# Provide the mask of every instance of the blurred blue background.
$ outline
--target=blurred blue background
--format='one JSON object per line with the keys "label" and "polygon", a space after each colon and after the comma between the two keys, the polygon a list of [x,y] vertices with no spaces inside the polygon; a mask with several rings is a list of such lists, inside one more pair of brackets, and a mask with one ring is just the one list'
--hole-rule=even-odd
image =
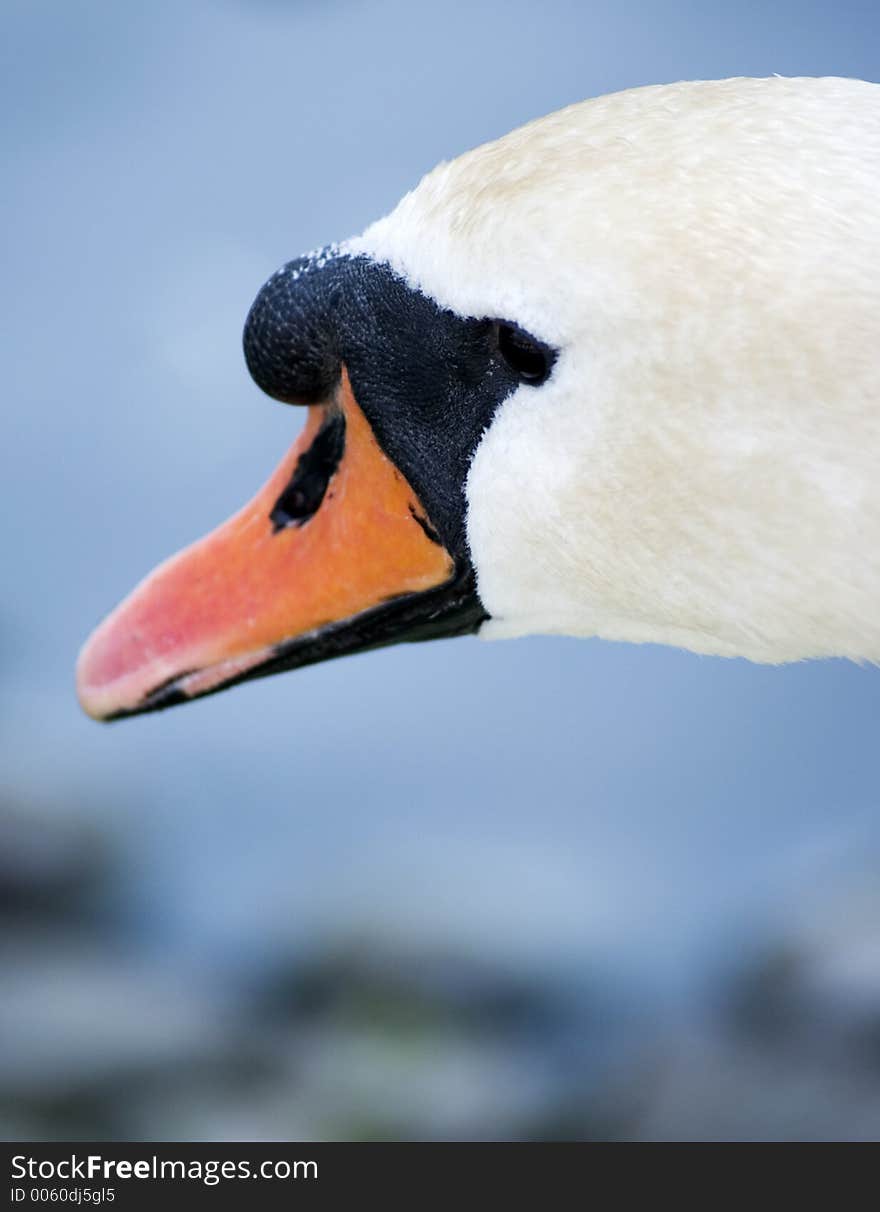
{"label": "blurred blue background", "polygon": [[880,674],[838,661],[773,669],[644,647],[539,638],[491,645],[472,639],[393,649],[281,676],[169,713],[102,728],[80,716],[71,686],[75,653],[92,626],[158,560],[228,516],[261,484],[294,437],[302,416],[261,396],[243,367],[239,334],[251,300],[268,273],[299,252],[363,229],[436,163],[573,100],[645,83],[744,74],[880,76],[880,11],[874,3],[522,2],[211,0],[126,6],[107,0],[4,0],[2,11],[4,317],[0,642],[0,1127],[4,1136],[171,1139],[874,1137],[880,1135]]}

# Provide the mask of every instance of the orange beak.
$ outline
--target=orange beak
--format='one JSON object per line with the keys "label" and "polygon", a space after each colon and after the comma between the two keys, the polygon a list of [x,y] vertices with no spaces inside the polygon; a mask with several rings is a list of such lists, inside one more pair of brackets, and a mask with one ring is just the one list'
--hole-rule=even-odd
{"label": "orange beak", "polygon": [[458,582],[455,561],[441,544],[410,485],[381,450],[344,374],[332,401],[310,407],[305,429],[258,496],[217,530],[156,568],[97,629],[82,650],[77,669],[78,696],[86,713],[100,720],[161,708],[206,694],[247,678],[402,639],[428,636],[431,621],[462,607],[465,597],[447,591]]}

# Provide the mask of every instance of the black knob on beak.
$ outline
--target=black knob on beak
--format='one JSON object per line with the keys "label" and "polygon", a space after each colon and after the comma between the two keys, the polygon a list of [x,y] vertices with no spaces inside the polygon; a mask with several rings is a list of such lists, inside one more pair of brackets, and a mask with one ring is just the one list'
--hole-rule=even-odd
{"label": "black knob on beak", "polygon": [[290,262],[272,276],[259,292],[246,319],[243,337],[244,354],[249,371],[258,386],[269,395],[285,403],[310,404],[327,399],[337,384],[341,368],[331,316],[330,299],[338,293],[341,260],[328,249]]}

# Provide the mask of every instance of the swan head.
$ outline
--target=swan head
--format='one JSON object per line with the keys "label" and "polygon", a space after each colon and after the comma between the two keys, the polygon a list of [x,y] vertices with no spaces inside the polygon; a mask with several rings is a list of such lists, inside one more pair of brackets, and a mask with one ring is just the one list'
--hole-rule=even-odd
{"label": "swan head", "polygon": [[880,656],[880,631],[873,606],[880,572],[863,534],[880,532],[876,489],[880,239],[880,88],[854,81],[773,79],[684,84],[641,89],[571,106],[437,168],[364,235],[284,266],[259,293],[245,328],[245,351],[253,377],[271,396],[310,407],[304,433],[261,494],[225,527],[158,569],[101,626],[80,656],[79,691],[86,710],[102,719],[170,705],[251,677],[382,643],[472,631],[491,636],[554,632],[677,644],[698,651],[776,661],[823,655]]}

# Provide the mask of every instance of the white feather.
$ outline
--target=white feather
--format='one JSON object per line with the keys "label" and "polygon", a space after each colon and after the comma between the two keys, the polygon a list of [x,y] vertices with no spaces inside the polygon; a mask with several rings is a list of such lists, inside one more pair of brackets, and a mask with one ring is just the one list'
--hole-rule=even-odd
{"label": "white feather", "polygon": [[686,83],[635,90],[569,107],[437,168],[386,217],[346,247],[386,262],[440,303],[463,314],[511,319],[561,350],[550,380],[540,388],[523,385],[502,405],[475,453],[468,481],[468,536],[492,636],[551,631],[676,644],[693,650],[770,661],[836,655],[880,661],[880,86],[846,79],[773,79]]}

